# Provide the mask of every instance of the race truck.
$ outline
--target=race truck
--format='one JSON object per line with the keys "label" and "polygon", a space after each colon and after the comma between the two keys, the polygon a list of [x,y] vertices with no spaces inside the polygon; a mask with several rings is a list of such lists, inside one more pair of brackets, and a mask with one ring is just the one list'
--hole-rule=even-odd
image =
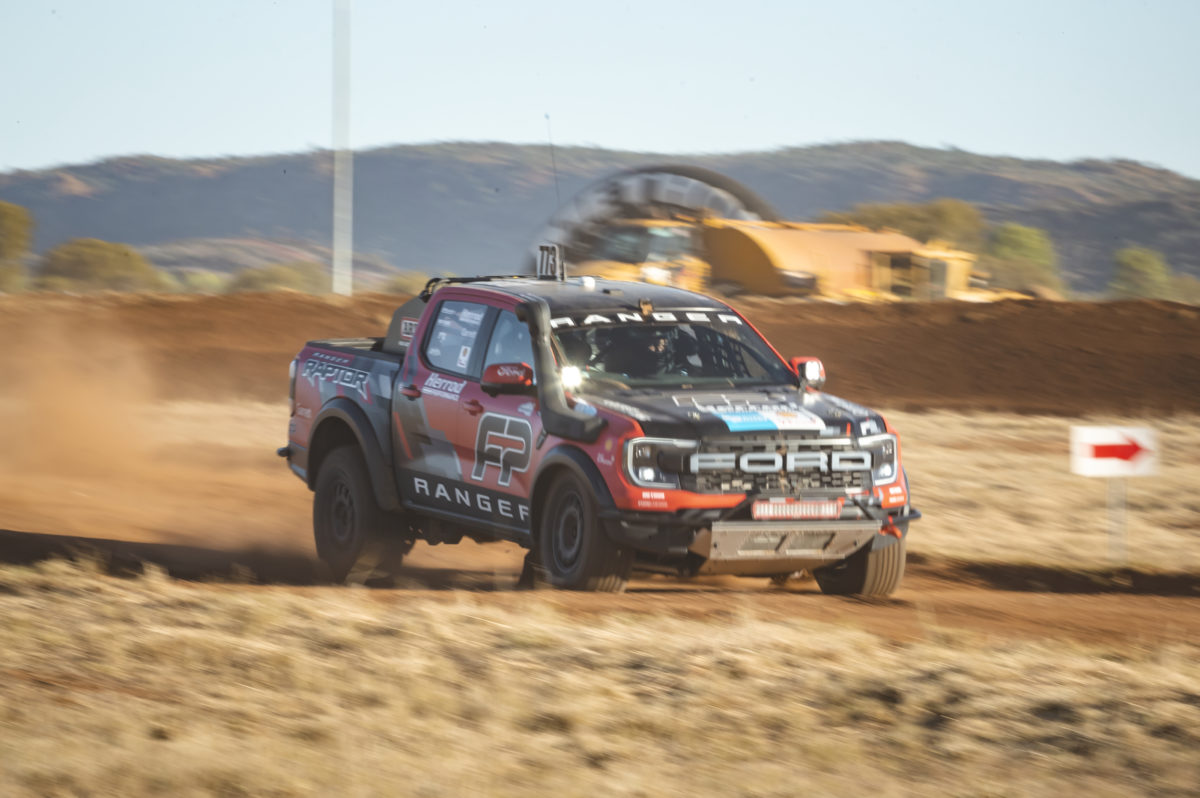
{"label": "race truck", "polygon": [[405,553],[417,539],[437,543],[508,540],[529,549],[524,577],[568,589],[622,591],[633,570],[681,575],[726,574],[783,580],[808,571],[825,593],[880,596],[892,593],[903,579],[908,523],[921,515],[912,507],[897,434],[877,412],[822,392],[825,370],[816,357],[783,358],[741,313],[714,298],[670,287],[584,277],[566,278],[560,268],[538,276],[437,278],[396,311],[384,337],[310,341],[291,364],[289,439],[278,452],[312,491],[316,551],[336,580],[367,573]]}

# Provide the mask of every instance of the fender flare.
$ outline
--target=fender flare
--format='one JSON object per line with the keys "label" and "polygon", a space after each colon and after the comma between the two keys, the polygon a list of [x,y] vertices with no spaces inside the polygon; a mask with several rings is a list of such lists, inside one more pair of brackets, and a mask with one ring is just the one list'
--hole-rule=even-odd
{"label": "fender flare", "polygon": [[[309,440],[311,446],[317,442],[323,425],[334,419],[345,424],[353,433],[368,470],[376,500],[381,508],[389,511],[399,509],[401,505],[398,491],[391,477],[392,472],[371,424],[364,411],[347,397],[335,397],[324,405],[313,424]],[[311,467],[313,455],[323,458],[326,452],[309,451],[310,466],[307,470],[307,481],[311,490],[315,487],[318,469]]]}
{"label": "fender flare", "polygon": [[[550,471],[565,468],[591,488],[593,497],[601,511],[615,509],[615,503],[608,487],[594,462],[582,451],[576,447],[568,444],[559,444],[546,453],[542,460],[534,479],[530,499],[530,504],[534,514],[540,518],[540,497],[548,487],[545,478]],[[536,539],[538,530],[533,516],[530,520],[530,530],[532,537]]]}

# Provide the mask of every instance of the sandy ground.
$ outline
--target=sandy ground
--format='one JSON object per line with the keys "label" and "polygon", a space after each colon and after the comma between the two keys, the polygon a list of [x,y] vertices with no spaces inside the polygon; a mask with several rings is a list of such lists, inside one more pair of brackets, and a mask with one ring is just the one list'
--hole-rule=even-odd
{"label": "sandy ground", "polygon": [[[380,600],[410,600],[415,593],[434,598],[460,588],[485,593],[484,600],[505,605],[532,602],[583,615],[621,611],[715,618],[742,611],[776,618],[795,615],[853,625],[905,640],[948,627],[984,635],[1047,636],[1082,639],[1194,639],[1200,632],[1200,584],[1196,521],[1198,506],[1186,489],[1200,481],[1199,436],[1193,418],[1172,419],[1163,472],[1152,484],[1133,483],[1128,521],[1129,569],[1111,569],[1102,483],[1072,476],[1066,472],[1066,434],[1070,419],[943,413],[891,415],[901,432],[916,501],[926,515],[909,536],[912,564],[905,585],[894,600],[874,603],[823,598],[811,581],[796,581],[779,590],[758,579],[714,578],[683,581],[660,577],[635,579],[624,597],[513,593],[524,551],[511,544],[419,546],[408,556],[398,591],[380,591]],[[305,585],[320,583],[312,561],[310,494],[273,453],[284,437],[286,407],[274,404],[177,402],[117,408],[110,406],[95,409],[121,421],[116,425],[78,411],[70,417],[91,431],[36,423],[48,406],[9,400],[0,406],[2,426],[23,442],[0,457],[0,529],[9,531],[0,544],[10,560],[62,545],[67,537],[148,543],[132,555],[165,562],[180,574]],[[1162,488],[1186,498],[1163,503]]]}
{"label": "sandy ground", "polygon": [[[811,308],[795,323],[759,302],[786,353],[832,351],[834,392],[878,405],[900,431],[916,504],[926,515],[911,531],[909,575],[894,598],[878,601],[822,596],[811,581],[638,578],[623,595],[514,590],[523,552],[513,544],[416,546],[394,585],[373,590],[324,584],[312,556],[310,494],[273,453],[285,440],[287,418],[279,387],[302,335],[372,333],[395,299],[52,297],[0,302],[0,713],[0,793],[7,795],[393,795],[558,795],[1035,795],[1196,795],[1199,703],[1194,640],[1200,639],[1200,375],[1196,315],[1177,306],[1136,303],[1117,310],[1033,303],[978,309],[946,306],[914,319],[917,308]],[[1130,484],[1126,563],[1114,565],[1106,528],[1104,484],[1067,473],[1067,428],[1077,422],[1152,424],[1163,444],[1161,473]]]}
{"label": "sandy ground", "polygon": [[[242,355],[268,356],[296,324],[295,313],[311,310],[314,330],[384,318],[393,298],[377,297],[348,302],[315,298],[250,296],[201,300],[109,297],[97,299],[43,297],[13,307],[26,314],[21,346],[4,348],[5,357],[24,354],[22,366],[7,368],[0,394],[0,555],[12,562],[32,560],[85,539],[147,543],[127,556],[165,561],[179,574],[313,585],[310,494],[273,453],[286,437],[286,408],[281,402],[248,400],[226,382],[230,374],[246,377]],[[1186,637],[1200,630],[1200,498],[1200,429],[1195,415],[1162,413],[1196,374],[1176,373],[1168,389],[1144,391],[1150,414],[1023,415],[942,409],[887,413],[900,431],[916,504],[927,516],[912,529],[910,574],[896,601],[873,604],[820,598],[811,582],[796,581],[781,591],[759,580],[713,579],[684,583],[663,578],[636,579],[625,597],[542,596],[535,600],[582,613],[612,609],[692,615],[720,614],[734,607],[852,621],[888,634],[910,636],[940,624],[998,634],[1148,637]],[[1164,442],[1160,475],[1130,483],[1125,560],[1114,560],[1108,537],[1104,481],[1075,477],[1067,471],[1068,427],[1079,422],[1153,424]],[[415,548],[401,583],[408,591],[482,590],[499,602],[515,601],[511,592],[523,553],[513,545]],[[930,311],[930,317],[910,324],[917,337],[989,323],[1049,324],[1043,305]],[[915,310],[817,307],[808,323],[867,325],[871,313],[908,319]],[[1124,307],[1147,324],[1190,330],[1194,319],[1178,307],[1142,303]],[[171,380],[189,373],[189,385],[212,381],[210,401],[172,398]],[[256,381],[285,384],[286,357]],[[1062,305],[1066,322],[1086,321],[1097,310]],[[946,373],[947,401],[961,396],[959,374]],[[947,337],[942,351],[949,358],[962,343]],[[183,331],[197,342],[195,349],[180,344]],[[3,316],[0,328],[17,329],[12,316]],[[862,333],[869,344],[878,326]]]}

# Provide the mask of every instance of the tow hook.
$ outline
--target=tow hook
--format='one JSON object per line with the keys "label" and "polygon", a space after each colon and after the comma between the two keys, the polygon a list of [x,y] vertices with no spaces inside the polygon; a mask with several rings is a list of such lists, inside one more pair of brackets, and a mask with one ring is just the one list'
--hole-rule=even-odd
{"label": "tow hook", "polygon": [[276,455],[282,458],[289,457],[291,453],[289,445],[276,449]]}
{"label": "tow hook", "polygon": [[890,535],[900,539],[902,538],[902,531],[889,520],[880,529],[879,533],[883,535]]}

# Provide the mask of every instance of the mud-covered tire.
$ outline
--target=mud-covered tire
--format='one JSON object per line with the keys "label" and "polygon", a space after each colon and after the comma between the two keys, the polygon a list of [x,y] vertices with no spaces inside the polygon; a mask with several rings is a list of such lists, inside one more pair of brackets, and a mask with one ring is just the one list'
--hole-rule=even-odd
{"label": "mud-covered tire", "polygon": [[873,549],[871,542],[841,562],[814,570],[813,574],[822,592],[833,595],[857,595],[867,597],[887,597],[898,589],[903,579],[906,560],[906,539],[902,538],[887,546],[879,549]]}
{"label": "mud-covered tire", "polygon": [[329,453],[322,463],[316,481],[313,504],[313,527],[317,553],[334,581],[360,583],[398,567],[400,559],[410,546],[397,538],[396,519],[380,508],[375,498],[366,466],[358,449],[352,446],[342,446]]}
{"label": "mud-covered tire", "polygon": [[601,527],[596,502],[591,490],[571,473],[563,473],[555,478],[546,495],[546,501],[541,512],[536,546],[538,569],[542,578],[552,586],[565,589],[606,592],[624,592],[632,568],[633,550],[617,546],[609,539]]}

